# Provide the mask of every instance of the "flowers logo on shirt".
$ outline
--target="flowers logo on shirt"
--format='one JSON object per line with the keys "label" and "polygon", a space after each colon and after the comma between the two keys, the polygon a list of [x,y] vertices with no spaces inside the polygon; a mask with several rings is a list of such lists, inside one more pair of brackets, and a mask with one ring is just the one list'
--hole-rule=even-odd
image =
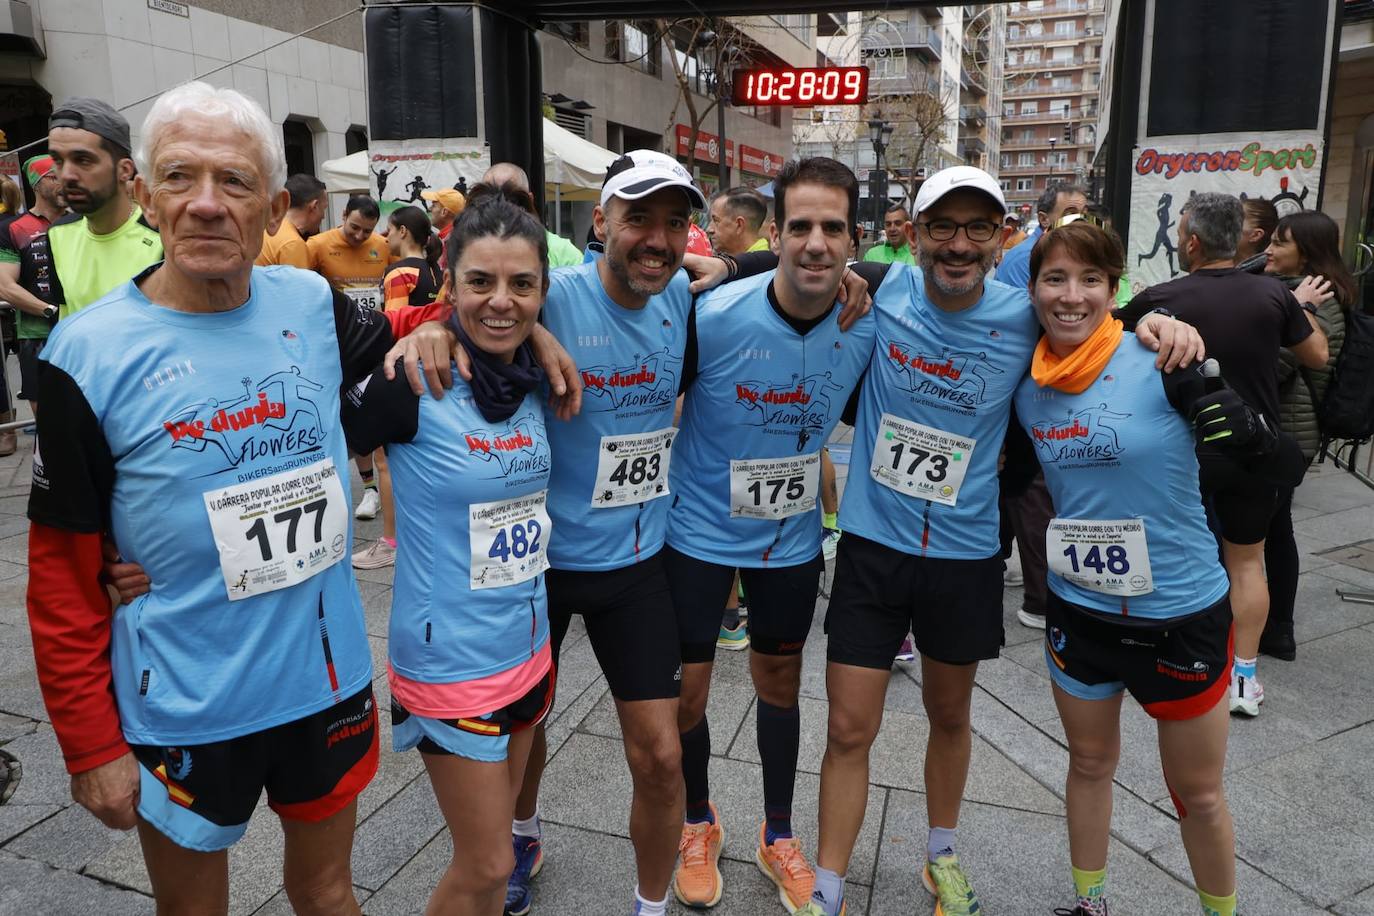
{"label": "flowers logo on shirt", "polygon": [[1036,447],[1046,459],[1053,462],[1074,461],[1113,461],[1125,451],[1120,443],[1118,432],[1113,422],[1130,418],[1130,414],[1111,412],[1104,403],[1097,406],[1080,410],[1057,422],[1032,424],[1031,437]]}
{"label": "flowers logo on shirt", "polygon": [[[232,469],[242,469],[261,459],[287,458],[320,451],[327,436],[315,398],[324,387],[304,377],[297,366],[271,374],[256,382],[250,377],[241,378],[242,394],[229,400],[209,399],[187,405],[173,412],[162,425],[173,449],[186,450],[202,457],[196,476],[208,476]],[[244,480],[262,475],[255,471],[239,475]],[[267,474],[281,470],[280,462],[275,462]]]}
{"label": "flowers logo on shirt", "polygon": [[533,414],[527,414],[521,418],[508,421],[504,427],[475,430],[463,433],[469,454],[493,465],[493,478],[545,473],[550,469],[550,454],[548,445]]}
{"label": "flowers logo on shirt", "polygon": [[621,366],[595,365],[580,370],[584,388],[583,393],[584,405],[591,410],[614,411],[646,407],[661,407],[675,402],[678,391],[678,381],[682,360],[680,356],[674,356],[668,347],[641,357],[637,355],[631,364]]}
{"label": "flowers logo on shirt", "polygon": [[960,351],[943,348],[938,355],[927,354],[904,342],[890,341],[887,347],[884,362],[895,375],[902,389],[937,400],[960,409],[973,410],[987,399],[987,388],[993,376],[1005,374],[1002,370],[992,365],[985,351]]}
{"label": "flowers logo on shirt", "polygon": [[787,384],[753,380],[735,382],[736,404],[747,411],[747,424],[762,427],[766,433],[799,434],[798,452],[804,447],[807,438],[825,428],[830,422],[834,405],[829,394],[844,391],[843,387],[831,381],[831,373],[827,371],[802,377],[793,374]]}

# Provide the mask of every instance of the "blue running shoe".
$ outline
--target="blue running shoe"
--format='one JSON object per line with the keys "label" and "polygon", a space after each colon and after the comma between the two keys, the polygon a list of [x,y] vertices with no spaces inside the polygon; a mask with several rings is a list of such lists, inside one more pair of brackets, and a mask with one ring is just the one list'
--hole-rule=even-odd
{"label": "blue running shoe", "polygon": [[515,866],[509,878],[504,912],[505,916],[525,916],[530,912],[532,905],[532,896],[531,883],[542,867],[543,862],[542,843],[540,838],[513,835],[512,840],[515,859]]}

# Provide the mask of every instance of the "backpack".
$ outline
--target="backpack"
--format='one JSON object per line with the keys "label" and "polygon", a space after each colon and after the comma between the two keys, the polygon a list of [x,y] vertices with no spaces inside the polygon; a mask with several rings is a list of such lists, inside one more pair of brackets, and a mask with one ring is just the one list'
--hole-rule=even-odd
{"label": "backpack", "polygon": [[1374,317],[1357,309],[1347,312],[1344,344],[1334,366],[1325,396],[1317,410],[1317,419],[1324,440],[1337,439],[1360,441],[1374,437]]}

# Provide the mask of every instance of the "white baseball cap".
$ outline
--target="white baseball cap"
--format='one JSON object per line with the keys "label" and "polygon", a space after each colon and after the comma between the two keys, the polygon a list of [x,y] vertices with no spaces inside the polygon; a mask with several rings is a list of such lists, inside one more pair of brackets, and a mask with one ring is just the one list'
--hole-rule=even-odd
{"label": "white baseball cap", "polygon": [[642,149],[624,153],[608,167],[601,192],[600,204],[604,207],[612,196],[627,200],[638,200],[666,187],[680,187],[685,191],[693,207],[697,209],[706,209],[706,201],[703,194],[695,185],[689,172],[672,157],[657,151]]}
{"label": "white baseball cap", "polygon": [[939,200],[952,191],[966,189],[981,191],[993,199],[1004,214],[1008,211],[1003,193],[997,181],[987,171],[971,166],[964,165],[950,167],[937,172],[925,180],[918,192],[915,201],[915,210],[918,214],[934,206]]}

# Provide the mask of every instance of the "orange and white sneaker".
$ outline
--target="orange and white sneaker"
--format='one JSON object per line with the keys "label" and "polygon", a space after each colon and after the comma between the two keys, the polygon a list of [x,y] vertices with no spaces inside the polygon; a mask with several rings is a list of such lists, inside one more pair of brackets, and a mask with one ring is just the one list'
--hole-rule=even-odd
{"label": "orange and white sneaker", "polygon": [[761,871],[777,885],[781,903],[789,913],[795,913],[810,901],[815,882],[815,871],[806,860],[799,841],[795,838],[780,838],[770,845],[766,841],[766,823],[761,825],[756,860]]}
{"label": "orange and white sneaker", "polygon": [[683,905],[695,908],[707,908],[715,906],[721,899],[723,892],[723,877],[718,866],[723,847],[723,829],[717,809],[712,803],[710,807],[715,823],[684,823],[679,846],[679,863],[673,882],[674,895]]}

